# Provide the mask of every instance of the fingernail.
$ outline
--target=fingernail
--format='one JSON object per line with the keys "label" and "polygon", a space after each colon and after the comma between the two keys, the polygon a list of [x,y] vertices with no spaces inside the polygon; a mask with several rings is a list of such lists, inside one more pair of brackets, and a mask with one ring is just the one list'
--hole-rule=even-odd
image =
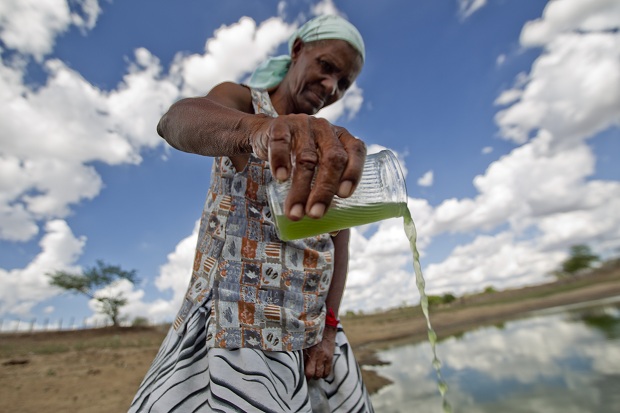
{"label": "fingernail", "polygon": [[279,167],[276,171],[276,179],[279,181],[285,181],[288,177],[287,169],[283,167]]}
{"label": "fingernail", "polygon": [[302,204],[295,204],[291,209],[290,214],[291,218],[297,219],[301,219],[303,217],[304,213],[304,209]]}
{"label": "fingernail", "polygon": [[343,181],[340,185],[338,191],[338,196],[343,197],[347,197],[351,195],[352,186],[353,186],[351,181]]}
{"label": "fingernail", "polygon": [[325,205],[321,203],[317,203],[312,206],[312,207],[309,212],[308,215],[313,218],[321,218],[323,215],[325,211]]}

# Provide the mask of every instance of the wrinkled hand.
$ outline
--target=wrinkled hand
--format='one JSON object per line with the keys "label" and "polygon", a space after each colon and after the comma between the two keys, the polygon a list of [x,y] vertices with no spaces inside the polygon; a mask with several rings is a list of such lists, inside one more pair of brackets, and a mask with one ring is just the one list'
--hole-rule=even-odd
{"label": "wrinkled hand", "polygon": [[[255,155],[264,160],[269,160],[272,175],[281,182],[292,176],[291,189],[285,202],[285,213],[290,220],[299,220],[306,214],[313,218],[321,218],[329,206],[335,194],[343,198],[350,196],[360,181],[366,154],[366,148],[364,143],[349,133],[346,129],[332,125],[327,120],[301,114],[293,114],[270,118],[266,117],[259,128],[252,134],[251,143]],[[315,186],[311,185],[316,170]]]}
{"label": "wrinkled hand", "polygon": [[306,379],[316,379],[328,377],[332,370],[333,357],[335,346],[335,338],[337,330],[332,327],[326,327],[324,333],[322,341],[314,346],[304,350],[305,372]]}

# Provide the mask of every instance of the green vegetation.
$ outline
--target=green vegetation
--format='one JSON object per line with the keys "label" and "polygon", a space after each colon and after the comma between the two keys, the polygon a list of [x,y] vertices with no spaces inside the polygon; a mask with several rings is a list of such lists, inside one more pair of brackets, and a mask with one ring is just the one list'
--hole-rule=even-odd
{"label": "green vegetation", "polygon": [[569,257],[561,264],[561,268],[553,274],[559,278],[576,275],[582,271],[592,269],[594,263],[600,261],[599,256],[593,254],[589,246],[583,244],[575,245],[570,248]]}
{"label": "green vegetation", "polygon": [[111,321],[114,326],[118,326],[120,309],[127,304],[127,299],[123,297],[122,293],[107,295],[103,295],[98,291],[115,283],[121,280],[127,280],[132,283],[137,283],[136,270],[126,271],[117,266],[109,265],[98,259],[96,266],[88,268],[80,274],[71,273],[63,271],[57,271],[51,274],[47,274],[50,279],[50,284],[76,294],[82,294],[99,302],[99,312],[107,316]]}
{"label": "green vegetation", "polygon": [[456,300],[456,298],[453,294],[449,293],[439,296],[435,295],[431,295],[427,296],[429,306],[434,306],[451,303]]}
{"label": "green vegetation", "polygon": [[149,326],[149,322],[147,318],[143,317],[135,317],[133,321],[132,322],[132,327],[145,327]]}

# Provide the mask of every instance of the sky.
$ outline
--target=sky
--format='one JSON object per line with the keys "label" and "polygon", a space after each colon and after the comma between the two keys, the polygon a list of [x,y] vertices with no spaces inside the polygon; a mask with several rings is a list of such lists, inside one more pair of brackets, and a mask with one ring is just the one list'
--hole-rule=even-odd
{"label": "sky", "polygon": [[[58,270],[78,272],[101,261],[138,271],[138,284],[118,283],[98,293],[122,293],[129,301],[121,314],[129,321],[141,316],[152,322],[170,321],[177,312],[189,280],[199,218],[209,184],[212,159],[173,150],[155,132],[159,118],[173,102],[184,97],[204,95],[220,81],[244,82],[254,68],[269,56],[286,53],[287,39],[299,25],[318,14],[341,14],[358,27],[365,40],[367,57],[364,69],[342,101],[318,113],[365,141],[371,153],[386,147],[396,153],[405,172],[409,207],[418,231],[418,245],[428,293],[461,295],[478,292],[489,286],[499,289],[548,282],[572,245],[586,244],[602,257],[618,256],[620,247],[620,3],[615,0],[437,0],[399,1],[359,0],[219,1],[201,0],[3,0],[0,7],[0,329],[13,329],[17,319],[36,325],[100,320],[94,301],[50,287],[46,274]],[[352,229],[348,280],[341,310],[369,312],[418,303],[411,256],[400,218]]]}

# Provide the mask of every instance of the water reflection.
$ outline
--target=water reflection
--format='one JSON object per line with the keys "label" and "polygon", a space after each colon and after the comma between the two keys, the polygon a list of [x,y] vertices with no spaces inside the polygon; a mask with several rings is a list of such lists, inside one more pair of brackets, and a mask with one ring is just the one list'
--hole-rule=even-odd
{"label": "water reflection", "polygon": [[[441,341],[438,345],[438,354],[443,363],[442,372],[449,387],[448,398],[455,412],[576,412],[620,412],[620,314],[620,300],[582,308],[565,308],[542,312],[525,319],[508,322],[499,326],[482,328]],[[434,373],[430,365],[431,355],[429,343],[402,346],[382,352],[378,356],[391,364],[375,368],[378,373],[391,379],[395,382],[372,397],[376,412],[441,412],[441,402]]]}

